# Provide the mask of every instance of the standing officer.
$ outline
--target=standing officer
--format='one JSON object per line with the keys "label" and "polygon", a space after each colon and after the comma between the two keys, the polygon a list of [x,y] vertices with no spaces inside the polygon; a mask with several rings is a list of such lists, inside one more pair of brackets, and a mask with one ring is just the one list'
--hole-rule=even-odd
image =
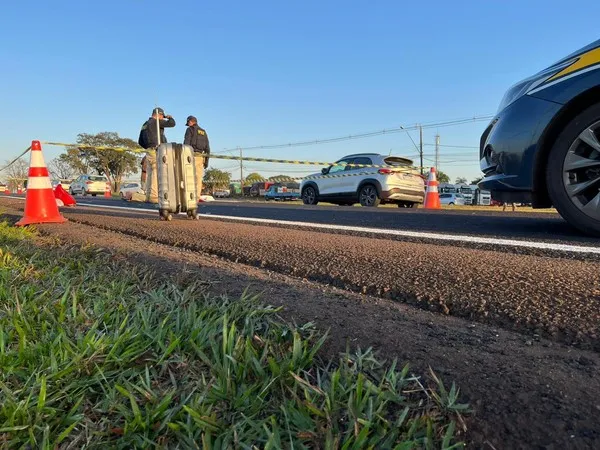
{"label": "standing officer", "polygon": [[156,165],[156,149],[159,144],[159,131],[160,133],[160,143],[168,143],[163,129],[173,127],[177,124],[171,115],[165,115],[163,108],[155,108],[151,116],[142,126],[138,140],[138,144],[147,151],[145,164],[147,173],[145,189],[146,195],[146,202],[158,203],[158,185]]}
{"label": "standing officer", "polygon": [[196,178],[197,199],[199,199],[201,195],[204,171],[208,166],[209,159],[206,155],[210,154],[210,149],[209,140],[206,131],[198,125],[196,117],[192,116],[188,116],[187,121],[187,128],[184,139],[184,144],[192,146],[194,150],[194,154]]}

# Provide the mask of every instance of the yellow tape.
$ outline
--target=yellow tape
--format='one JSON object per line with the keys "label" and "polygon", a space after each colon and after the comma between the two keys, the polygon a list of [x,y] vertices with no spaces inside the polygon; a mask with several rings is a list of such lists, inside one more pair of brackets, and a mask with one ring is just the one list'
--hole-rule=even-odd
{"label": "yellow tape", "polygon": [[28,152],[30,151],[31,147],[29,147],[25,150],[18,156],[6,165],[4,167],[0,168],[0,172],[5,170],[11,166],[18,160],[22,157]]}
{"label": "yellow tape", "polygon": [[[316,161],[291,160],[266,158],[246,157],[232,156],[216,154],[207,154],[203,156],[213,159],[217,159],[256,162],[283,164],[300,165],[329,166],[346,166],[360,168],[390,168],[394,166],[387,165],[370,165],[360,164],[336,163]],[[133,148],[118,147],[97,146],[51,142],[47,141],[42,143],[46,145],[60,146],[72,148],[85,148],[99,150],[110,150],[123,152],[144,153],[147,151],[140,148],[131,149]],[[394,167],[395,171],[404,171],[408,172],[421,169],[420,167],[412,166],[407,166],[403,167]],[[351,174],[346,175],[351,177]]]}

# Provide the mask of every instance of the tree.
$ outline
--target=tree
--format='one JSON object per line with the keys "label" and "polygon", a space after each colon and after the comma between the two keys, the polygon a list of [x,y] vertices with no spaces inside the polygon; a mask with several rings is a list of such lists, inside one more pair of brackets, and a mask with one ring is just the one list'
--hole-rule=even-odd
{"label": "tree", "polygon": [[[24,187],[28,178],[29,168],[29,163],[22,158],[16,161],[9,167],[5,171],[6,183],[10,191],[15,191],[19,186]],[[7,161],[7,165],[8,163],[11,161]]]}
{"label": "tree", "polygon": [[73,168],[76,172],[87,173],[94,171],[107,177],[110,182],[113,192],[118,192],[123,176],[129,173],[137,173],[139,165],[139,161],[135,154],[127,151],[122,151],[91,148],[89,147],[105,147],[135,149],[140,149],[136,142],[128,138],[122,138],[115,132],[102,132],[94,135],[85,133],[78,134],[77,143],[84,145],[76,148],[68,148],[66,154],[61,155],[62,159]]}
{"label": "tree", "polygon": [[60,155],[59,157],[55,158],[48,163],[48,168],[51,175],[55,178],[61,180],[65,179],[68,180],[74,178],[78,171],[73,168],[69,162]]}
{"label": "tree", "polygon": [[450,181],[450,179],[448,175],[441,171],[437,171],[437,181],[441,183],[449,183]]}
{"label": "tree", "polygon": [[287,175],[277,175],[268,178],[269,181],[280,182],[287,182],[294,181],[293,178]]}
{"label": "tree", "polygon": [[264,181],[264,180],[263,176],[258,173],[250,173],[245,179],[245,185],[251,185],[254,183]]}
{"label": "tree", "polygon": [[463,177],[457,177],[455,181],[455,184],[465,184],[467,183],[467,179]]}
{"label": "tree", "polygon": [[211,168],[205,172],[203,183],[208,190],[212,192],[217,189],[225,189],[229,187],[231,177],[230,173],[222,171],[218,169]]}
{"label": "tree", "polygon": [[472,180],[470,184],[472,185],[476,185],[484,178],[481,176],[479,177],[478,177],[473,180]]}

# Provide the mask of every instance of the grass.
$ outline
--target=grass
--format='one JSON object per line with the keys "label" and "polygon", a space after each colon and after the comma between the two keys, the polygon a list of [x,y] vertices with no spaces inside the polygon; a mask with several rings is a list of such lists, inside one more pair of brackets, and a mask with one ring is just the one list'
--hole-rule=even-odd
{"label": "grass", "polygon": [[381,362],[371,350],[344,353],[331,361],[320,350],[327,336],[320,335],[312,324],[292,325],[280,320],[274,307],[262,305],[257,298],[229,299],[207,295],[201,282],[173,282],[93,248],[60,247],[60,243],[39,244],[32,232],[0,223],[0,448],[80,449],[131,448],[273,449],[460,448],[456,433],[464,427],[462,416],[469,408],[458,402],[459,393],[454,383],[448,390],[432,371],[426,379],[410,374],[408,366]]}

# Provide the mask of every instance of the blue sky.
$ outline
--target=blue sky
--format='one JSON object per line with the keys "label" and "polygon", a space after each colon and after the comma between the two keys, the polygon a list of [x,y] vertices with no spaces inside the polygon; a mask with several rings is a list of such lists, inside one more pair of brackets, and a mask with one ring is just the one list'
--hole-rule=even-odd
{"label": "blue sky", "polygon": [[[34,139],[73,142],[79,132],[113,131],[136,140],[141,124],[157,104],[177,119],[177,127],[167,132],[168,140],[182,142],[186,116],[193,113],[208,132],[213,152],[234,147],[275,144],[337,136],[494,113],[505,90],[512,84],[598,38],[597,30],[600,2],[583,0],[569,3],[554,1],[434,1],[412,2],[386,1],[315,1],[199,2],[122,0],[97,2],[55,1],[9,2],[1,8],[0,25],[4,36],[0,49],[3,71],[0,95],[2,122],[0,161],[20,153]],[[415,156],[415,148],[405,133],[308,147],[246,151],[249,156],[320,160],[333,160],[352,152],[369,151]],[[424,143],[432,144],[438,131],[442,145],[477,146],[486,121],[424,131]],[[453,177],[479,175],[477,149],[441,147],[441,169]],[[312,172],[315,168],[270,166],[248,162],[247,171],[254,169],[264,174]],[[213,161],[213,166],[230,169],[236,162]],[[46,147],[47,161],[63,149]],[[425,146],[426,158],[432,158],[433,146]],[[418,143],[418,133],[412,132],[413,139]]]}

